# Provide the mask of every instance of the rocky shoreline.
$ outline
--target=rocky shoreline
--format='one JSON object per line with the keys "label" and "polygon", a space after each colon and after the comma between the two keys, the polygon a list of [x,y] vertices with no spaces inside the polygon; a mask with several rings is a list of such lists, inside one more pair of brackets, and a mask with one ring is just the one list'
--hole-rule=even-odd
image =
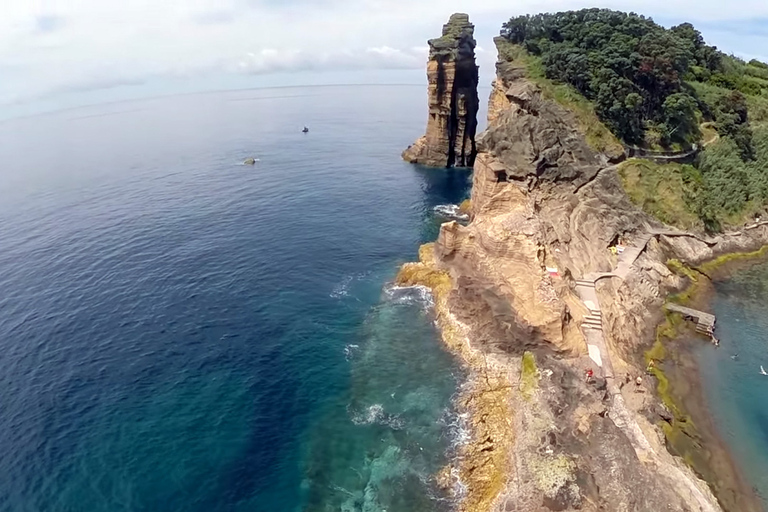
{"label": "rocky shoreline", "polygon": [[[733,511],[764,511],[763,504],[719,433],[710,411],[695,353],[706,340],[685,324],[677,326],[674,332],[664,345],[666,355],[657,363],[668,383],[666,393],[683,415],[687,416],[695,427],[693,431],[677,438],[669,436],[668,445],[673,453],[683,458],[693,467],[697,474],[706,480],[713,489],[724,510]],[[767,261],[768,247],[764,244],[760,250],[734,253],[727,253],[700,264],[704,268],[695,269],[697,280],[680,293],[684,297],[686,305],[703,310],[710,310],[710,302],[714,292],[713,284],[718,281],[728,279],[734,271]],[[758,245],[765,242],[765,238],[759,237],[753,241]]]}
{"label": "rocky shoreline", "polygon": [[[459,412],[469,414],[471,441],[461,449],[453,467],[441,473],[439,480],[449,487],[452,474],[462,482],[458,511],[491,511],[588,510],[751,511],[756,501],[712,431],[701,430],[699,439],[711,443],[712,472],[698,470],[712,485],[701,480],[681,457],[674,457],[667,449],[670,433],[686,434],[686,417],[655,389],[670,382],[658,369],[655,378],[647,378],[644,353],[653,345],[667,295],[685,288],[691,274],[675,270],[714,261],[725,254],[752,251],[768,243],[768,226],[760,224],[716,237],[670,230],[629,202],[616,172],[615,155],[606,155],[588,146],[582,123],[555,101],[547,99],[498,41],[500,58],[489,104],[489,127],[478,139],[468,225],[443,223],[437,242],[421,247],[420,262],[405,264],[397,278],[399,284],[428,286],[434,294],[437,322],[447,346],[471,369],[470,379],[459,400]],[[624,259],[611,250],[624,241],[633,255]],[[669,260],[682,261],[682,266],[667,265]],[[591,283],[591,291],[584,293],[584,283]],[[700,408],[685,408],[698,416]]]}
{"label": "rocky shoreline", "polygon": [[470,372],[457,400],[457,413],[469,417],[468,428],[471,441],[460,447],[460,452],[454,464],[445,468],[438,477],[439,484],[448,490],[459,503],[458,511],[491,510],[507,481],[509,472],[507,457],[512,440],[510,435],[513,431],[510,412],[512,405],[511,397],[508,392],[521,368],[492,354],[487,354],[473,343],[469,326],[461,321],[451,310],[450,302],[453,285],[450,275],[438,266],[434,254],[434,244],[426,244],[419,249],[420,262],[406,263],[396,277],[397,284],[405,286],[427,286],[432,292],[437,325],[443,340],[448,348]]}

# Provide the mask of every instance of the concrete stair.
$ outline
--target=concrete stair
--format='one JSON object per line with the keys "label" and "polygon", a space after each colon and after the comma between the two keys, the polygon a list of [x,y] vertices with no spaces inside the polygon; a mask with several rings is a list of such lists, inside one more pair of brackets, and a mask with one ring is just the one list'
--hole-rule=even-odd
{"label": "concrete stair", "polygon": [[591,310],[589,314],[585,316],[582,322],[582,327],[588,329],[602,330],[602,315],[600,311]]}

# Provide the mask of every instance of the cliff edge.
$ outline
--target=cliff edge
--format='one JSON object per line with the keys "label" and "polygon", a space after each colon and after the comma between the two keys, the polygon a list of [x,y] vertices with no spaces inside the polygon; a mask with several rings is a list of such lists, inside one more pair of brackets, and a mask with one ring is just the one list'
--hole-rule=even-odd
{"label": "cliff edge", "polygon": [[[672,230],[635,207],[627,198],[610,157],[590,147],[575,114],[547,97],[506,50],[507,41],[497,37],[500,58],[489,104],[489,127],[478,139],[478,152],[474,165],[470,223],[466,227],[454,222],[442,224],[437,242],[422,249],[420,262],[404,266],[399,282],[433,287],[439,324],[447,343],[473,371],[458,407],[469,414],[472,437],[450,473],[458,476],[461,485],[453,485],[463,511],[599,511],[720,511],[721,506],[710,488],[681,459],[669,453],[660,423],[675,429],[674,416],[655,398],[653,384],[646,376],[641,353],[654,337],[665,295],[685,282],[664,264],[671,257],[698,262],[721,252],[757,247],[768,242],[768,226],[709,240]],[[726,510],[760,510],[741,482],[733,481],[712,483],[729,492],[718,494]],[[620,242],[628,248],[621,254],[612,251]],[[590,369],[596,377],[584,379]]]}
{"label": "cliff edge", "polygon": [[426,134],[403,152],[402,157],[408,162],[437,167],[472,167],[477,151],[475,141],[479,101],[477,89],[478,83],[478,67],[475,62],[475,51],[474,26],[470,23],[468,14],[455,13],[443,27],[442,36],[428,41],[430,50],[427,68],[429,113]]}

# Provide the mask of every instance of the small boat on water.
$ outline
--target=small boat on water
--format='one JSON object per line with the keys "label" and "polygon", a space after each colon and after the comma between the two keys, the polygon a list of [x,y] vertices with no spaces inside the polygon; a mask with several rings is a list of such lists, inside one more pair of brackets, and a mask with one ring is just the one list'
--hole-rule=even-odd
{"label": "small boat on water", "polygon": [[760,373],[763,375],[768,375],[768,374],[765,370],[761,364],[760,369]]}
{"label": "small boat on water", "polygon": [[308,133],[309,131],[308,127],[304,126],[303,131],[302,129],[302,133]]}

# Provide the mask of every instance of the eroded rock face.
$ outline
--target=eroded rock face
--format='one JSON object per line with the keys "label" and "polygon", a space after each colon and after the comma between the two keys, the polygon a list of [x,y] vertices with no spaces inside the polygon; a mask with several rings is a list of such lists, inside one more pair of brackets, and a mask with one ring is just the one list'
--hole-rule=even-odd
{"label": "eroded rock face", "polygon": [[[471,222],[466,227],[454,222],[444,223],[433,249],[435,269],[450,277],[450,292],[442,290],[443,330],[461,337],[475,356],[465,358],[478,375],[467,393],[466,408],[482,425],[472,425],[473,441],[465,448],[458,468],[468,492],[458,509],[464,511],[657,511],[721,510],[706,484],[666,451],[660,429],[644,418],[640,407],[624,409],[648,446],[638,450],[628,420],[617,414],[616,397],[609,397],[605,386],[584,384],[584,369],[590,365],[582,322],[589,311],[575,293],[575,281],[591,273],[613,271],[618,263],[609,249],[620,236],[630,240],[661,225],[629,202],[609,158],[589,147],[572,113],[547,98],[514,62],[502,60],[497,66],[497,76],[489,104],[489,129],[479,138],[471,201]],[[639,350],[654,336],[656,321],[666,291],[680,285],[680,279],[663,264],[671,251],[694,254],[692,242],[664,238],[650,242],[626,278],[602,279],[596,289],[603,309],[603,332],[618,371],[644,376],[644,361],[636,361]],[[491,414],[493,408],[476,400],[490,392],[501,394],[506,414]],[[525,351],[535,352],[539,370],[520,370]],[[650,400],[650,387],[642,395]],[[487,485],[502,480],[505,485]]]}
{"label": "eroded rock face", "polygon": [[452,15],[443,29],[442,36],[428,41],[430,49],[429,60],[427,66],[429,112],[426,134],[403,152],[403,158],[409,162],[438,167],[472,167],[477,151],[475,139],[479,101],[477,90],[478,82],[478,67],[475,62],[475,52],[474,25],[470,24],[468,15],[458,13]]}
{"label": "eroded rock face", "polygon": [[555,102],[544,99],[538,87],[525,77],[525,70],[502,58],[497,64],[497,75],[489,102],[489,127],[478,139],[479,150],[474,166],[471,206],[472,222],[467,226],[450,223],[442,226],[435,252],[467,286],[456,293],[465,295],[472,289],[477,297],[471,307],[496,312],[488,318],[487,327],[489,339],[508,331],[506,346],[510,352],[518,352],[533,344],[543,343],[558,352],[579,355],[585,351],[585,341],[577,324],[587,312],[572,290],[573,281],[591,272],[611,271],[615,264],[608,249],[618,235],[630,236],[654,222],[628,201],[615,172],[600,172],[611,168],[608,158],[592,149],[577,128],[578,124],[572,113]]}

